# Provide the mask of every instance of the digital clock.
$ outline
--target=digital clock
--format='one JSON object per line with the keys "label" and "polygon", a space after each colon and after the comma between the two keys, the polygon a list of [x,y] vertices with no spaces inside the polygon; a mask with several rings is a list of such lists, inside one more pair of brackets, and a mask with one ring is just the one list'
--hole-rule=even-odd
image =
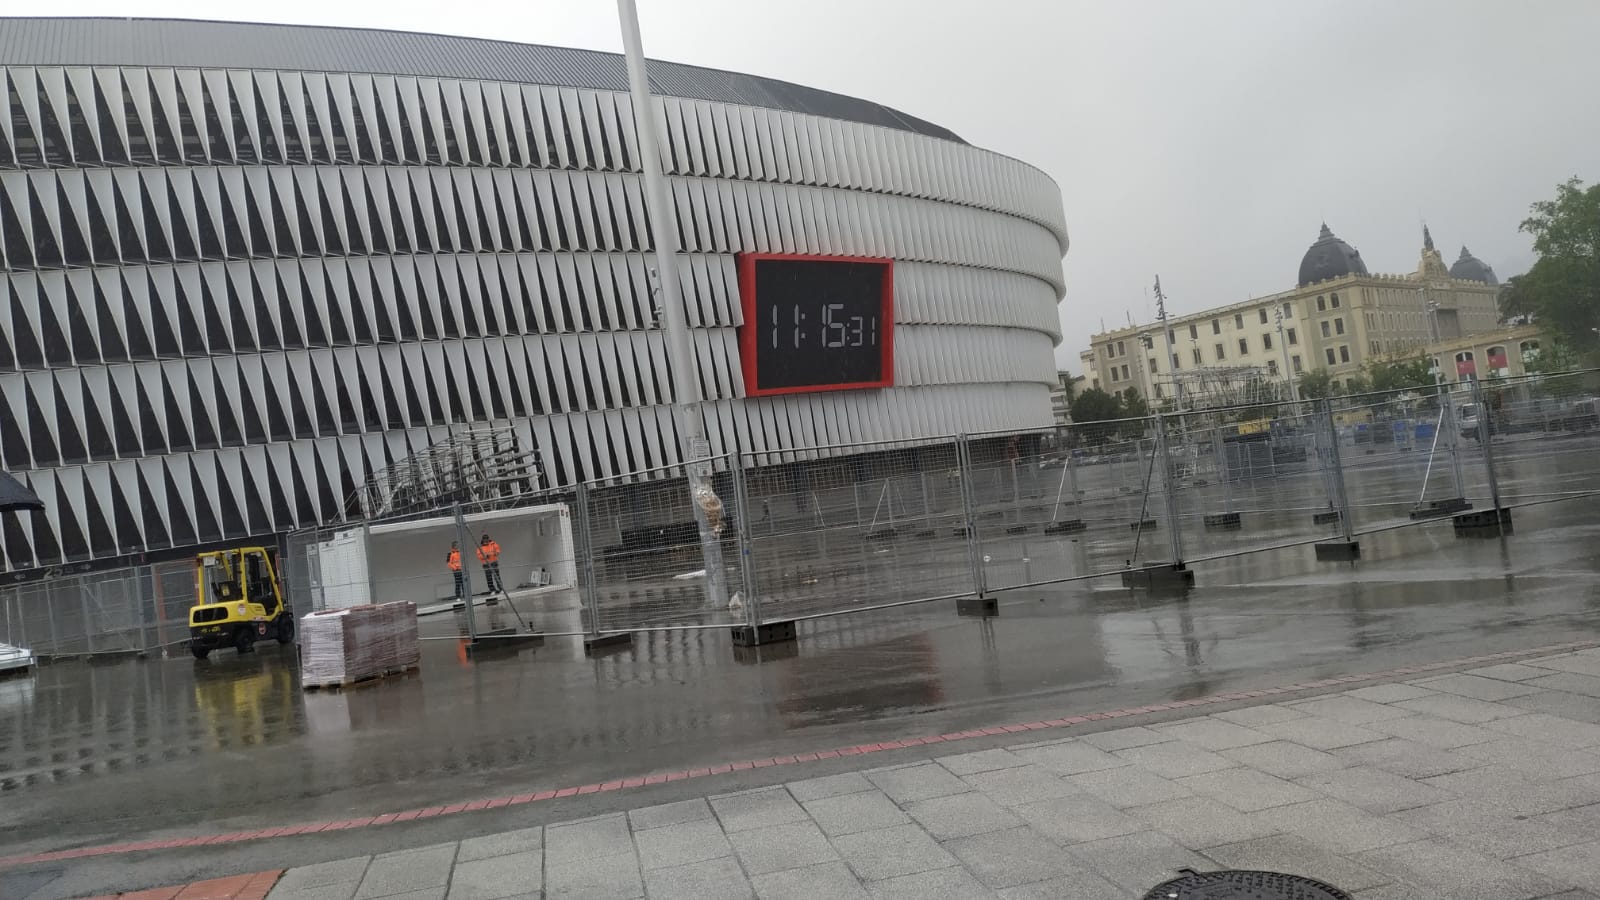
{"label": "digital clock", "polygon": [[740,288],[743,311],[740,345],[746,392],[749,396],[886,387],[893,385],[893,304],[892,261],[886,259],[768,254],[746,254],[739,257]]}

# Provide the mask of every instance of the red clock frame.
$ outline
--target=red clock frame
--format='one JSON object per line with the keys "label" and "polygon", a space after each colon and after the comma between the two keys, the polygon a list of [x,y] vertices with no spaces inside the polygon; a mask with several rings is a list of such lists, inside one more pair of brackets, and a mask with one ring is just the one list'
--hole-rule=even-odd
{"label": "red clock frame", "polygon": [[[739,328],[738,340],[746,395],[751,397],[893,387],[894,383],[894,351],[893,260],[889,258],[771,253],[747,253],[736,256],[744,325]],[[764,388],[758,382],[757,355],[757,329],[753,325],[757,318],[756,263],[765,260],[787,260],[817,262],[859,263],[877,265],[882,268],[880,308],[881,333],[880,338],[880,378],[874,381]]]}

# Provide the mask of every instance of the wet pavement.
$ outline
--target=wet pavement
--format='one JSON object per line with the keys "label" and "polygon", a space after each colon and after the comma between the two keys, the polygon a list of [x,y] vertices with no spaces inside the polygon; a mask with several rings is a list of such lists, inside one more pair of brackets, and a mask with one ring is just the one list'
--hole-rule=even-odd
{"label": "wet pavement", "polygon": [[[1317,564],[1309,547],[1206,563],[1186,599],[1129,593],[1109,579],[1007,593],[997,620],[962,620],[949,602],[805,622],[798,643],[737,654],[721,629],[642,632],[632,647],[588,660],[577,638],[555,637],[470,658],[454,640],[427,641],[420,673],[341,693],[302,693],[292,651],[269,646],[252,655],[54,664],[28,679],[0,681],[0,855],[194,829],[251,828],[494,795],[782,753],[1274,685],[1304,675],[1342,674],[1600,636],[1600,526],[1581,501],[1517,510],[1517,533],[1502,540],[1461,540],[1446,521],[1363,538],[1364,561],[1353,565]],[[553,616],[571,596],[553,594],[540,601]]]}

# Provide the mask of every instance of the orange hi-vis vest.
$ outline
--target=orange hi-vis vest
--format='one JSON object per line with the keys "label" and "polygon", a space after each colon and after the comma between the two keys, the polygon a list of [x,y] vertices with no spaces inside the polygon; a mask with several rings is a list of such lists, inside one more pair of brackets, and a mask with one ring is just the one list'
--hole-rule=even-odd
{"label": "orange hi-vis vest", "polygon": [[458,550],[452,549],[447,556],[447,565],[453,571],[460,571],[462,567],[460,554]]}
{"label": "orange hi-vis vest", "polygon": [[489,543],[480,545],[477,552],[480,563],[484,564],[497,562],[501,554],[501,546],[496,542],[491,540]]}

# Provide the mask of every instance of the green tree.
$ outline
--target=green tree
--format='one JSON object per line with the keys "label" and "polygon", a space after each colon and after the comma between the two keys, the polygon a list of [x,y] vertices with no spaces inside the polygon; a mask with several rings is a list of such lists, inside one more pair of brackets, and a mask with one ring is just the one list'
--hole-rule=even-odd
{"label": "green tree", "polygon": [[1518,304],[1530,308],[1552,338],[1561,338],[1581,351],[1597,344],[1596,327],[1600,325],[1600,183],[1585,189],[1581,180],[1574,178],[1557,187],[1556,199],[1532,203],[1530,216],[1521,223],[1520,230],[1531,235],[1538,260],[1517,283],[1519,296],[1525,284],[1529,296],[1517,299]]}
{"label": "green tree", "polygon": [[1324,399],[1332,395],[1332,378],[1326,369],[1318,368],[1301,373],[1297,383],[1298,393],[1301,399]]}
{"label": "green tree", "polygon": [[1430,361],[1423,355],[1407,359],[1378,361],[1369,364],[1366,368],[1366,374],[1373,392],[1386,392],[1412,390],[1430,387],[1434,384]]}
{"label": "green tree", "polygon": [[1372,389],[1371,383],[1367,377],[1359,374],[1352,376],[1348,379],[1342,392],[1345,395],[1352,395],[1369,393]]}
{"label": "green tree", "polygon": [[1127,423],[1120,429],[1123,437],[1131,439],[1140,437],[1144,434],[1147,423],[1143,420],[1151,414],[1147,403],[1135,389],[1131,387],[1123,391],[1122,400],[1122,417]]}
{"label": "green tree", "polygon": [[1114,423],[1122,418],[1123,412],[1121,400],[1099,388],[1092,388],[1077,395],[1072,401],[1069,412],[1077,439],[1085,444],[1099,446],[1111,440],[1118,428],[1113,424],[1096,424],[1101,423]]}
{"label": "green tree", "polygon": [[1501,320],[1505,322],[1537,314],[1532,283],[1525,280],[1525,275],[1510,276],[1501,286],[1497,299]]}

